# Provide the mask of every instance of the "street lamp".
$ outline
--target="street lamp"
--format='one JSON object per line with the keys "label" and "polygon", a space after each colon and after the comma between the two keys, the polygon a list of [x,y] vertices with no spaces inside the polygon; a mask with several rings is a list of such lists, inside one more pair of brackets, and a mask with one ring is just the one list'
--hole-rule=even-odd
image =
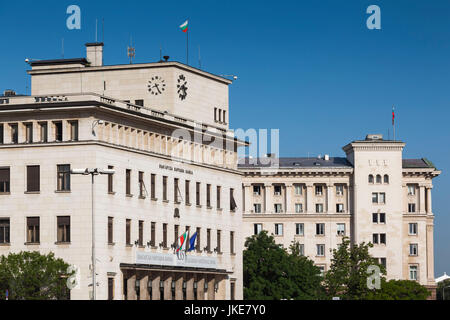
{"label": "street lamp", "polygon": [[87,168],[85,169],[75,169],[71,170],[71,175],[91,175],[91,198],[92,220],[92,282],[93,294],[92,299],[96,301],[96,285],[97,287],[96,278],[96,270],[95,266],[96,262],[95,253],[95,226],[94,203],[94,177],[98,175],[113,175],[115,172],[115,170],[107,169],[97,169],[99,168],[91,169]]}

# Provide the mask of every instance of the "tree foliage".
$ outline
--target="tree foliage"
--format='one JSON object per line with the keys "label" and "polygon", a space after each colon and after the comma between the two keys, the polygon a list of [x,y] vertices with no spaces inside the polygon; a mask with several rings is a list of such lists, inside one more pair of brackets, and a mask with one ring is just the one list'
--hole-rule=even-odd
{"label": "tree foliage", "polygon": [[381,289],[370,292],[367,296],[366,300],[426,300],[431,294],[426,287],[423,286],[418,283],[419,282],[407,280],[391,280],[389,281],[382,281]]}
{"label": "tree foliage", "polygon": [[0,299],[4,300],[6,295],[6,290],[8,290],[10,300],[62,300],[68,298],[67,281],[67,277],[72,276],[68,272],[69,265],[61,259],[56,259],[53,253],[46,255],[42,255],[38,252],[23,252],[16,254],[12,254],[0,257]]}
{"label": "tree foliage", "polygon": [[[450,279],[446,279],[448,280],[441,281],[438,285],[436,293],[436,299],[439,300],[446,300],[450,300]],[[445,289],[445,294],[444,292]]]}
{"label": "tree foliage", "polygon": [[313,262],[307,258],[300,255],[298,244],[293,244],[290,249],[291,254],[275,242],[274,238],[270,236],[264,231],[247,239],[245,245],[246,249],[243,254],[244,262],[244,298],[247,300],[277,300],[286,299],[303,300],[318,299],[323,297],[323,292],[320,284],[322,280],[319,269],[315,267]]}

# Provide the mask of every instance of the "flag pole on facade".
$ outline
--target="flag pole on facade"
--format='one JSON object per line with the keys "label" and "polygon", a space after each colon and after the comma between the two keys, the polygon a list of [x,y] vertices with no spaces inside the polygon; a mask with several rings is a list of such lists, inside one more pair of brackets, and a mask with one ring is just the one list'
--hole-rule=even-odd
{"label": "flag pole on facade", "polygon": [[396,137],[395,124],[395,107],[393,107],[392,112],[392,119],[393,133],[394,141],[396,141]]}
{"label": "flag pole on facade", "polygon": [[181,25],[180,28],[184,33],[186,33],[187,46],[186,47],[186,57],[187,61],[186,63],[188,66],[189,62],[189,27],[188,29],[189,20],[185,20],[187,21]]}

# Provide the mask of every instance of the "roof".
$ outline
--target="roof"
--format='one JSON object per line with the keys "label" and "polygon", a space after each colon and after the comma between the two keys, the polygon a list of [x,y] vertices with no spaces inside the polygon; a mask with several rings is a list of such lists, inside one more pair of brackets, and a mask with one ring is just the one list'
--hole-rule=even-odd
{"label": "roof", "polygon": [[407,169],[422,168],[435,168],[434,164],[432,162],[425,158],[421,158],[423,159],[403,159],[403,168]]}
{"label": "roof", "polygon": [[57,65],[76,64],[82,64],[86,65],[90,63],[84,58],[72,58],[70,59],[65,59],[45,60],[41,60],[31,61],[30,64],[32,67],[34,66],[38,66]]}
{"label": "roof", "polygon": [[450,275],[449,277],[445,272],[444,275],[440,277],[435,279],[435,282],[438,283],[439,283],[446,280],[450,279]]}
{"label": "roof", "polygon": [[279,168],[297,168],[301,167],[305,168],[310,167],[337,167],[341,168],[344,167],[353,168],[346,158],[332,157],[328,160],[321,159],[317,158],[295,157],[290,158],[261,158],[253,159],[245,158],[240,160],[238,166],[240,168],[248,168],[271,167],[271,160],[275,161],[279,160]]}

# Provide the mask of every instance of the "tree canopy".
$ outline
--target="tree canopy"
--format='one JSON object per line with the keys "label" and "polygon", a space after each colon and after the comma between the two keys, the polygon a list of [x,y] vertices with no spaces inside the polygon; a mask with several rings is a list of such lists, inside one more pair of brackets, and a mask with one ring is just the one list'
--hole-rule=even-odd
{"label": "tree canopy", "polygon": [[431,294],[426,287],[422,286],[418,282],[414,281],[404,280],[391,280],[387,282],[385,281],[382,282],[380,290],[376,290],[368,293],[367,298],[369,300],[426,300]]}

